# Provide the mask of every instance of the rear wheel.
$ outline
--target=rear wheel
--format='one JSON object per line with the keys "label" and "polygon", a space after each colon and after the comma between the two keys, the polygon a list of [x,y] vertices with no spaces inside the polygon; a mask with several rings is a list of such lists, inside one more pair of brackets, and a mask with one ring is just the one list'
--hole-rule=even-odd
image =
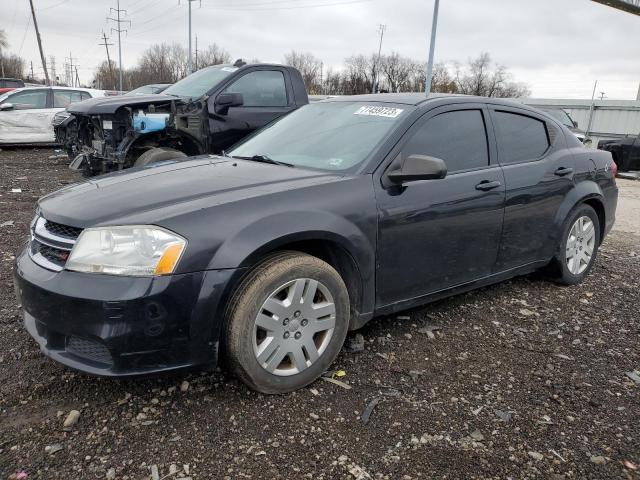
{"label": "rear wheel", "polygon": [[184,152],[168,147],[158,147],[149,149],[137,158],[134,164],[135,167],[143,166],[146,165],[161,161],[170,160],[178,158],[183,158],[187,156]]}
{"label": "rear wheel", "polygon": [[559,283],[569,285],[581,283],[592,268],[596,258],[600,240],[600,224],[598,216],[594,209],[588,205],[583,204],[575,208],[565,224],[561,243],[552,263],[554,268],[553,277]]}
{"label": "rear wheel", "polygon": [[227,330],[226,346],[229,364],[236,375],[252,388],[263,393],[277,394],[289,392],[303,387],[314,381],[327,369],[337,356],[344,342],[349,322],[349,299],[346,287],[341,277],[330,265],[315,257],[297,252],[283,252],[267,259],[259,265],[243,280],[233,296],[226,314]]}

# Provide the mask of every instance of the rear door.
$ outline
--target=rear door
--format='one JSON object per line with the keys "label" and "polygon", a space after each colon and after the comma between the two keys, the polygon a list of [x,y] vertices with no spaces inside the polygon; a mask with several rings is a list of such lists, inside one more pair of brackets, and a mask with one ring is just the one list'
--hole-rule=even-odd
{"label": "rear door", "polygon": [[573,187],[575,160],[567,150],[562,132],[544,117],[533,112],[515,107],[496,106],[489,107],[496,134],[500,164],[503,168],[506,184],[506,199],[503,231],[496,269],[500,272],[535,262],[550,259],[556,246],[554,218],[564,198]]}
{"label": "rear door", "polygon": [[0,143],[54,143],[54,136],[51,121],[53,116],[49,94],[50,88],[30,88],[9,95],[1,104],[5,105],[10,103],[13,107],[9,110],[0,110]]}
{"label": "rear door", "polygon": [[505,193],[502,171],[495,158],[495,144],[489,135],[490,125],[487,121],[488,112],[482,104],[457,104],[436,109],[426,114],[415,123],[391,153],[391,158],[416,154],[442,158],[447,165],[448,173],[444,179],[411,182],[401,187],[376,187],[379,217],[377,288],[377,306],[381,307],[466,283],[490,275],[494,267],[501,235]]}
{"label": "rear door", "polygon": [[[226,115],[214,115],[211,123],[212,131],[212,150],[216,152],[229,147],[252,132],[262,127],[295,109],[295,104],[291,94],[292,89],[288,73],[284,70],[266,67],[253,70],[249,70],[241,76],[232,80],[232,82],[219,93],[239,93],[243,95],[244,105],[237,107],[231,107]],[[208,112],[214,112],[212,101]]]}

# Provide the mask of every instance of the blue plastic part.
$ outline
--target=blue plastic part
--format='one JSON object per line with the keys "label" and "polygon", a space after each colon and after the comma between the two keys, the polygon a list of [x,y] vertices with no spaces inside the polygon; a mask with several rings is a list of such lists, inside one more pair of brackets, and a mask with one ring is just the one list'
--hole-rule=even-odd
{"label": "blue plastic part", "polygon": [[139,133],[148,133],[165,130],[169,114],[161,113],[153,113],[151,114],[142,114],[134,115],[133,120],[133,126],[135,131]]}

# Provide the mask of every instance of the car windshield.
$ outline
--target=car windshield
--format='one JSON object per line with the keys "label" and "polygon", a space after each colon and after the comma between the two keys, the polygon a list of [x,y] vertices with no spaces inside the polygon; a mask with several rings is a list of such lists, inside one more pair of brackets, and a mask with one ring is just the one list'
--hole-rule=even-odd
{"label": "car windshield", "polygon": [[392,130],[414,107],[406,105],[370,102],[321,102],[304,106],[260,131],[228,152],[230,156],[261,159],[265,157],[272,160],[297,166],[330,171],[341,171],[354,170],[362,164],[376,147],[389,135]]}
{"label": "car windshield", "polygon": [[218,65],[204,68],[182,79],[163,91],[164,94],[182,97],[196,98],[203,95],[232,73],[238,68],[227,65]]}
{"label": "car windshield", "polygon": [[560,109],[542,109],[547,113],[559,121],[564,125],[568,127],[573,128],[574,126],[573,122],[571,118],[564,110]]}
{"label": "car windshield", "polygon": [[135,95],[152,94],[156,92],[159,88],[152,85],[145,85],[132,90],[125,94],[126,95]]}

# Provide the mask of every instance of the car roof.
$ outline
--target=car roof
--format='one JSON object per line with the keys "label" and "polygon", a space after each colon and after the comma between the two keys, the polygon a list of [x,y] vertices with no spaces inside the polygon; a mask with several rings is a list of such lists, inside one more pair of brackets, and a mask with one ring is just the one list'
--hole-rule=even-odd
{"label": "car roof", "polygon": [[25,87],[17,88],[11,91],[11,93],[14,93],[22,91],[27,91],[36,89],[49,88],[53,90],[72,90],[90,92],[102,92],[105,90],[101,90],[81,87],[74,87],[54,86],[38,85],[40,86],[29,87]]}
{"label": "car roof", "polygon": [[423,93],[381,93],[377,94],[366,94],[328,97],[322,102],[371,102],[392,103],[417,106],[431,101],[451,99],[455,104],[459,102],[472,103],[484,103],[508,106],[512,106],[520,108],[528,106],[521,103],[508,99],[489,97],[484,97],[458,94],[444,93],[431,93],[427,96]]}

